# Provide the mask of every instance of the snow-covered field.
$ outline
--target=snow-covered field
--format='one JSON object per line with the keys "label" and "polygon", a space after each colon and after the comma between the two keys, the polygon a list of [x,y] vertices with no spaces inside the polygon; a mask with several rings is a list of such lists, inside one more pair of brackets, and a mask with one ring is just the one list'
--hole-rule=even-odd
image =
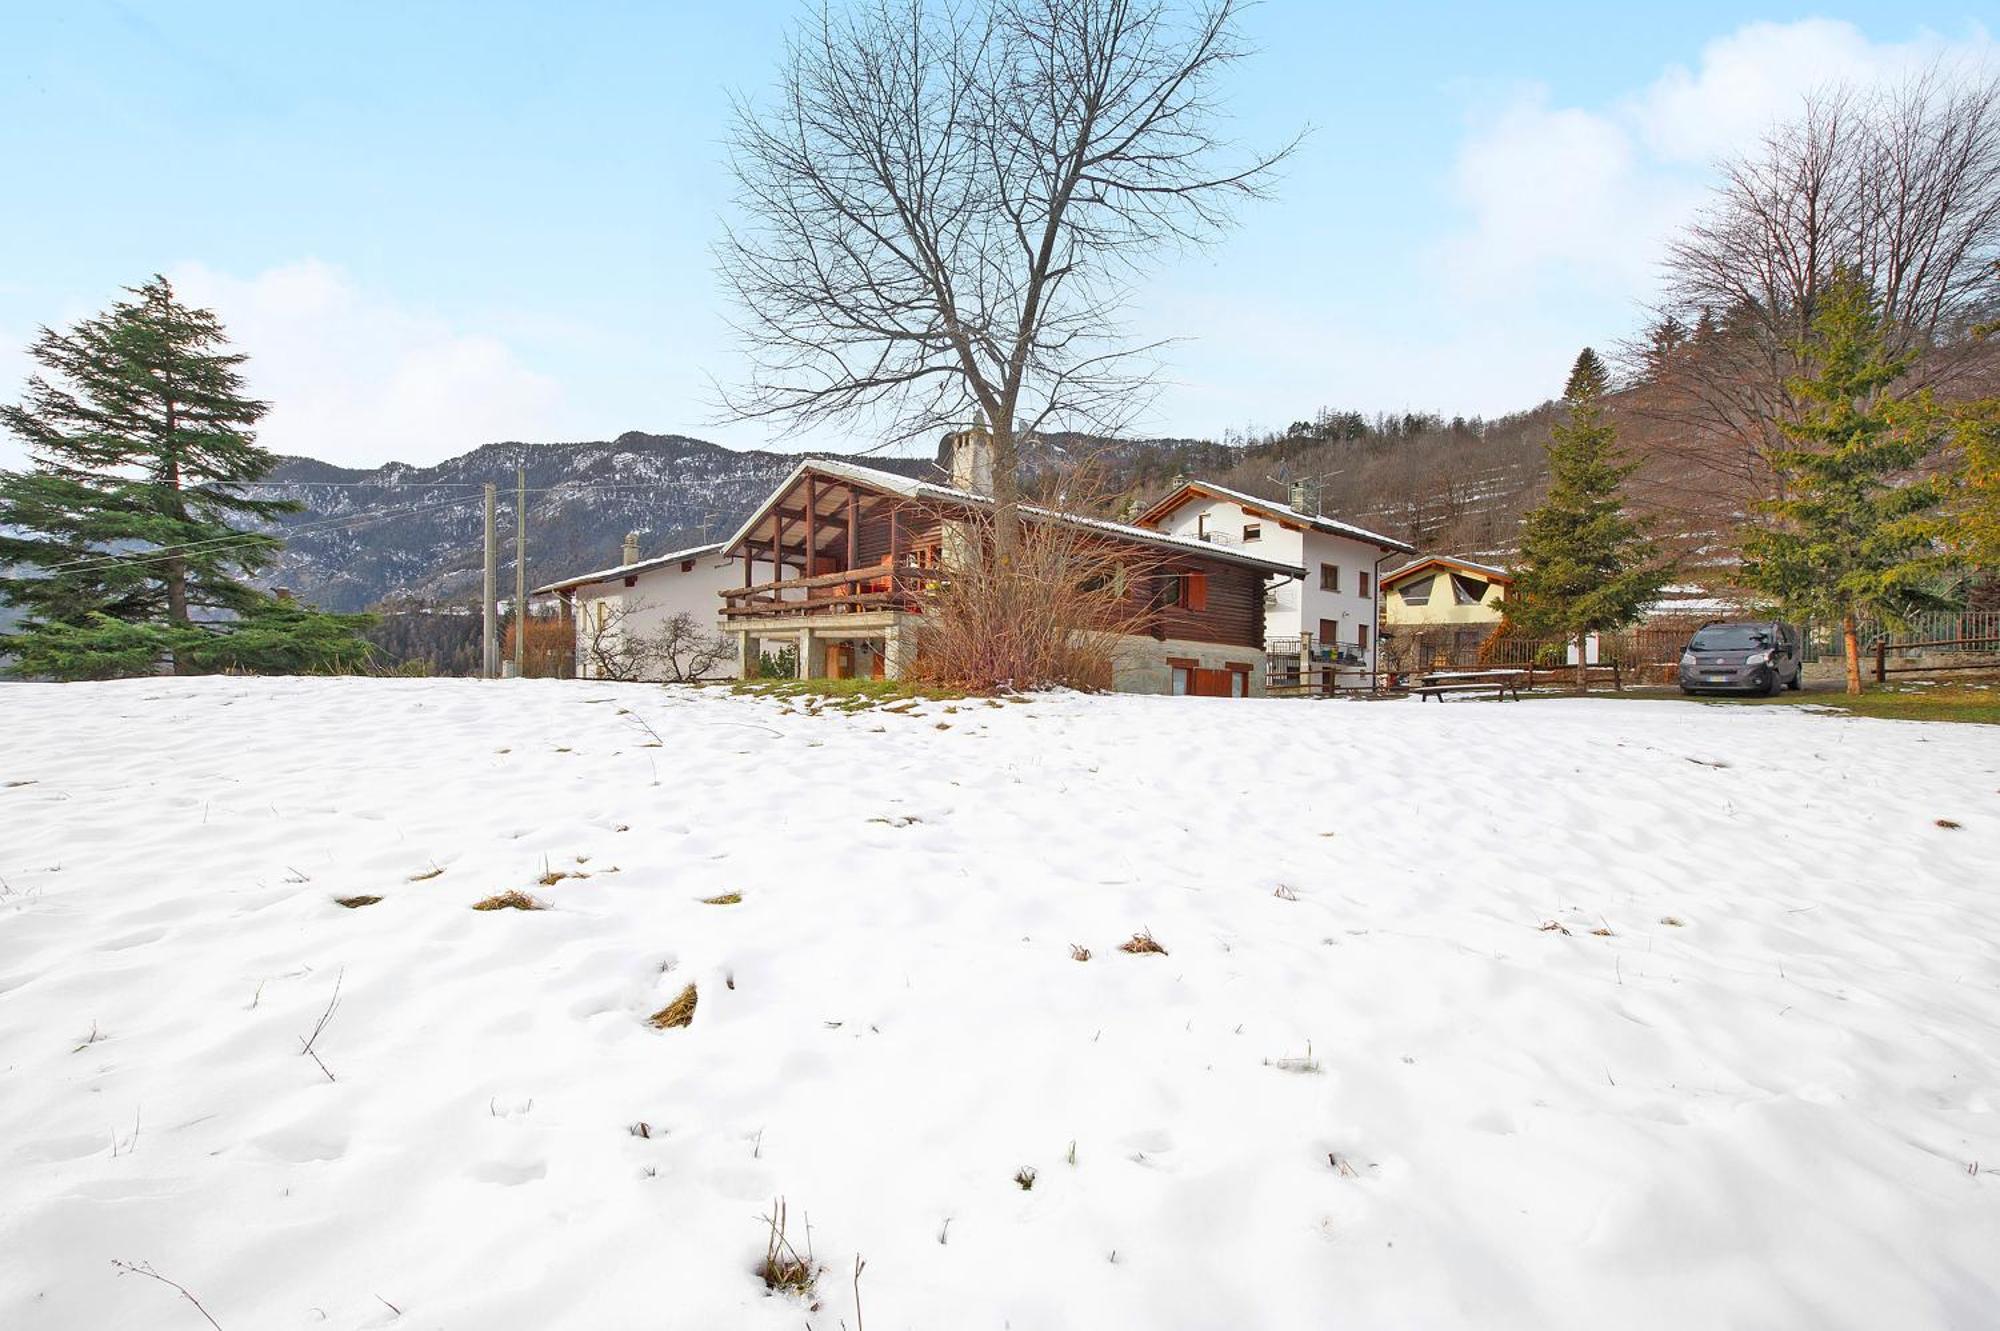
{"label": "snow-covered field", "polygon": [[[1061,697],[847,716],[713,694],[592,683],[206,679],[0,690],[0,1328],[203,1328],[200,1310],[126,1261],[182,1284],[222,1328],[917,1328],[1972,1328],[2000,1321],[2000,732],[1665,702],[1338,703]],[[762,1288],[763,1215],[778,1196],[824,1266],[817,1310]],[[692,982],[699,1000],[691,1027],[657,1030],[646,1019]],[[549,910],[474,912],[473,902],[514,888]],[[1118,950],[1147,929],[1166,955]]]}

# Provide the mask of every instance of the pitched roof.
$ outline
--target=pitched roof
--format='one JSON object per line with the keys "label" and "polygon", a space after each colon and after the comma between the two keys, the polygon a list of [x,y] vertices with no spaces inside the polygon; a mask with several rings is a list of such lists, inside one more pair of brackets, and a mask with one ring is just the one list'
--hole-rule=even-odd
{"label": "pitched roof", "polygon": [[1288,521],[1320,531],[1372,544],[1385,550],[1415,553],[1415,547],[1373,531],[1320,514],[1309,514],[1288,504],[1263,498],[1204,480],[1190,480],[1182,483],[1140,515],[1140,522],[1151,522],[1181,506],[1190,495],[1199,494],[1229,501],[1277,520]]}
{"label": "pitched roof", "polygon": [[1420,558],[1383,573],[1379,581],[1385,587],[1428,566],[1438,566],[1470,573],[1504,585],[1512,585],[1513,576],[1502,568],[1449,555],[1433,555]]}
{"label": "pitched roof", "polygon": [[533,589],[530,595],[541,595],[568,590],[592,583],[615,581],[667,565],[691,559],[697,559],[722,550],[724,545],[718,542],[684,549],[631,563],[580,575],[547,584]]}
{"label": "pitched roof", "polygon": [[[730,550],[741,544],[806,472],[813,471],[918,500],[990,509],[994,501],[988,496],[826,457],[802,460],[723,545]],[[1155,547],[1180,550],[1269,573],[1304,577],[1304,568],[1259,557],[1201,540],[1171,535],[1154,529],[1023,504],[1020,511],[1032,521],[1050,521],[1090,528]]]}

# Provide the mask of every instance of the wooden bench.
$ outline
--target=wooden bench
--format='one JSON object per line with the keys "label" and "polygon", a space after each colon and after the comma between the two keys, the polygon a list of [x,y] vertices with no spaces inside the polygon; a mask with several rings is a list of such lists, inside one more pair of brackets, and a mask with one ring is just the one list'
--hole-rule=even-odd
{"label": "wooden bench", "polygon": [[1447,694],[1491,692],[1496,700],[1503,700],[1510,692],[1517,702],[1520,696],[1520,681],[1518,676],[1507,676],[1484,680],[1440,683],[1426,682],[1412,690],[1420,699],[1435,697],[1441,702]]}

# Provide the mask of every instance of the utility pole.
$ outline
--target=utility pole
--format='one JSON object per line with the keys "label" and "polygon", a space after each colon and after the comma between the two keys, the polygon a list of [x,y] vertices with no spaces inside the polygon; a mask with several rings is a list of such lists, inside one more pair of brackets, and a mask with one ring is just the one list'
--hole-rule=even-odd
{"label": "utility pole", "polygon": [[527,614],[525,555],[526,525],[525,465],[517,465],[515,580],[514,618],[515,622],[514,663],[516,677],[524,675]]}
{"label": "utility pole", "polygon": [[496,487],[491,482],[484,485],[484,565],[482,611],[483,616],[482,639],[482,677],[488,679],[497,678],[499,658],[496,617],[497,563],[496,518]]}

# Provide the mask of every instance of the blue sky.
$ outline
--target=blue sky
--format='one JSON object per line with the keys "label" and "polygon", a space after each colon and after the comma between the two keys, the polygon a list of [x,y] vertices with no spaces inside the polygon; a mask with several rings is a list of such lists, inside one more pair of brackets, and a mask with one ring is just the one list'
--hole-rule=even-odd
{"label": "blue sky", "polygon": [[[626,429],[690,433],[739,447],[775,443],[768,428],[718,421],[707,380],[737,372],[708,252],[728,200],[721,148],[731,90],[757,95],[770,81],[794,4],[231,4],[13,0],[0,8],[0,151],[14,188],[0,223],[0,392],[12,397],[28,365],[19,352],[37,325],[73,320],[158,269],[222,314],[251,360],[252,385],[273,402],[265,443],[353,464],[433,460],[496,438],[601,439]],[[1148,336],[1179,336],[1149,428],[1197,435],[1278,426],[1319,406],[1496,414],[1554,393],[1577,346],[1613,342],[1640,322],[1660,239],[1698,202],[1714,157],[1746,143],[1815,83],[1880,79],[1929,59],[1992,64],[1996,47],[1969,4],[1668,6],[1434,4],[1350,7],[1271,0],[1248,13],[1245,33],[1261,50],[1232,89],[1237,136],[1264,145],[1313,127],[1272,201],[1244,210],[1240,231],[1211,253],[1163,261],[1134,315]],[[818,436],[815,445],[866,447],[873,438]],[[19,449],[0,440],[0,466],[19,463]]]}

